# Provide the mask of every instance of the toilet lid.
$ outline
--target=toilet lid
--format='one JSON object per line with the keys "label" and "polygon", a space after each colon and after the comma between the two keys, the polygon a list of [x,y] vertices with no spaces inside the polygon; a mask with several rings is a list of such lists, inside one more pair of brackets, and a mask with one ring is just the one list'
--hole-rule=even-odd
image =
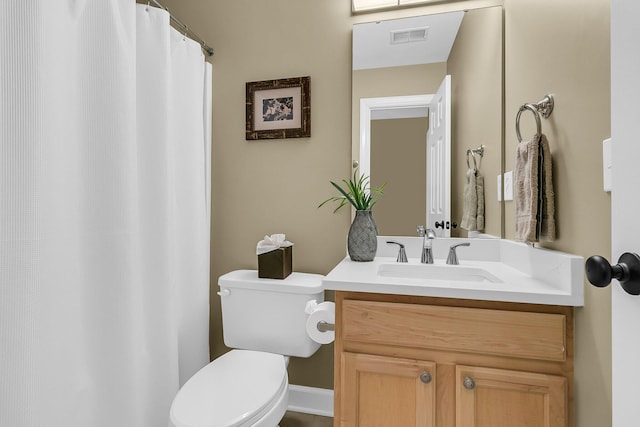
{"label": "toilet lid", "polygon": [[233,427],[241,425],[267,411],[279,397],[288,385],[286,366],[284,356],[263,352],[240,350],[232,350],[210,363],[188,380],[175,397],[171,409],[171,420],[178,427]]}

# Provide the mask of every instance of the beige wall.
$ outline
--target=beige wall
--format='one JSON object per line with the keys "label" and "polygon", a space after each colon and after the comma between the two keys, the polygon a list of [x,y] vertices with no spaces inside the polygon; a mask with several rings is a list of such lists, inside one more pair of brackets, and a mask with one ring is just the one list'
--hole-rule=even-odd
{"label": "beige wall", "polygon": [[[499,1],[471,1],[405,9],[398,12],[351,16],[349,1],[287,0],[237,0],[226,2],[214,0],[164,0],[174,13],[216,48],[214,64],[212,243],[212,356],[225,351],[222,345],[219,300],[215,293],[217,276],[236,268],[255,268],[254,244],[266,233],[285,232],[295,244],[294,267],[300,271],[327,273],[345,254],[345,239],[350,219],[347,211],[333,215],[330,209],[316,209],[317,204],[333,193],[327,181],[347,177],[351,170],[351,25],[358,22],[503,3]],[[549,247],[585,256],[610,253],[609,196],[602,192],[601,171],[601,140],[609,135],[609,0],[505,0],[506,48],[506,118],[507,164],[511,166],[515,142],[514,121],[519,104],[537,100],[549,91],[556,95],[556,111],[543,125],[550,140],[555,163],[554,173],[557,207],[558,241]],[[576,310],[576,427],[606,427],[611,425],[611,360],[609,291],[585,286],[585,307]],[[312,78],[312,138],[286,141],[248,142],[244,141],[244,84],[248,81],[308,75]],[[292,361],[290,382],[323,387],[332,387],[332,347],[326,346],[310,360]],[[506,236],[513,236],[512,209],[506,219]]]}
{"label": "beige wall", "polygon": [[[503,12],[500,6],[477,10],[471,10],[466,13],[447,62],[447,74],[451,74],[452,86],[452,93],[451,196],[451,206],[452,220],[461,223],[463,212],[463,193],[467,164],[467,150],[485,145],[484,155],[479,162],[479,173],[484,176],[485,186],[485,233],[495,236],[502,236],[502,205],[497,198],[496,178],[501,172],[502,161],[503,49]],[[459,228],[451,232],[453,236],[466,236],[467,232]]]}
{"label": "beige wall", "polygon": [[[340,180],[350,174],[351,96],[351,32],[350,3],[341,1],[292,0],[257,1],[253,0],[172,0],[165,3],[169,8],[215,48],[213,63],[212,232],[211,348],[213,358],[226,351],[223,344],[217,278],[230,270],[257,267],[255,245],[265,234],[284,233],[294,243],[293,266],[298,271],[326,274],[346,255],[346,238],[351,214],[347,208],[334,215],[331,207],[317,208],[318,204],[334,193],[328,180]],[[309,75],[311,79],[311,138],[245,142],[245,82]],[[333,346],[327,345],[311,358],[291,360],[290,383],[333,388]]]}
{"label": "beige wall", "polygon": [[427,117],[416,118],[372,120],[371,125],[371,181],[374,188],[387,182],[383,201],[375,206],[375,219],[380,235],[391,236],[399,236],[416,235],[416,226],[425,223],[426,207],[426,147],[425,140],[429,122]]}
{"label": "beige wall", "polygon": [[[506,170],[512,170],[516,143],[515,118],[518,109],[524,102],[535,102],[548,93],[554,93],[556,103],[554,112],[548,120],[543,119],[542,127],[549,140],[554,163],[553,173],[556,205],[557,241],[544,246],[584,256],[610,253],[610,196],[602,191],[602,140],[610,136],[609,0],[507,0],[505,14],[506,39]],[[585,284],[585,306],[576,310],[576,356],[575,363],[576,385],[576,426],[603,427],[611,425],[611,331],[610,292]],[[523,114],[521,119],[523,139],[533,135],[535,124],[532,114]],[[506,237],[514,236],[513,201],[506,204]]]}

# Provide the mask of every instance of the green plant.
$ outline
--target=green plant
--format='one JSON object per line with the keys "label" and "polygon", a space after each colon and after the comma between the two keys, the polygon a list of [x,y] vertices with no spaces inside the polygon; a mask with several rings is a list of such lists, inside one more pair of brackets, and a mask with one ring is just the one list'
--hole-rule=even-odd
{"label": "green plant", "polygon": [[358,171],[356,168],[352,178],[341,180],[344,184],[344,188],[332,181],[329,182],[338,190],[341,195],[331,197],[320,204],[318,208],[329,202],[340,202],[334,212],[335,213],[349,202],[356,210],[371,210],[382,196],[385,183],[378,187],[374,188],[369,188],[369,184],[370,180],[368,176],[362,176],[358,177]]}

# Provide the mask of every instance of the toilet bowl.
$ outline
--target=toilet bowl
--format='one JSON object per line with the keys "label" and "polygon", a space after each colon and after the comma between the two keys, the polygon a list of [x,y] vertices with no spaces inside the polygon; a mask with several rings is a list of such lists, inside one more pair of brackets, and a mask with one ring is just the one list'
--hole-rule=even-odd
{"label": "toilet bowl", "polygon": [[320,302],[325,299],[321,275],[294,272],[284,280],[260,279],[255,270],[239,270],[222,275],[219,280],[225,346],[235,349],[221,356],[204,367],[186,382],[175,397],[170,410],[170,419],[175,427],[276,427],[287,409],[289,388],[287,370],[288,356],[309,357],[316,352],[320,345],[309,337],[306,330],[306,320],[309,315],[305,311],[306,302],[313,300]]}
{"label": "toilet bowl", "polygon": [[176,396],[172,405],[170,415],[172,423],[177,427],[275,427],[284,414],[288,404],[288,380],[284,356],[270,353],[244,350],[232,350],[209,364],[189,379]]}

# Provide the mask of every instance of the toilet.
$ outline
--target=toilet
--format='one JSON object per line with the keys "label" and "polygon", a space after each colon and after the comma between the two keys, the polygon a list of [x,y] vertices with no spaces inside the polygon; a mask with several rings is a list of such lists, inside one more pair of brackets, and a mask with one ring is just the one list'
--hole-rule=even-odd
{"label": "toilet", "polygon": [[285,414],[288,404],[288,385],[287,365],[289,356],[311,357],[321,345],[309,337],[306,330],[306,322],[309,315],[304,311],[308,302],[314,300],[319,303],[324,301],[323,275],[293,272],[283,280],[258,278],[258,272],[254,270],[238,270],[225,274],[219,278],[224,340],[226,346],[234,349],[208,364],[187,381],[174,398],[170,412],[170,419],[175,427],[275,427]]}

